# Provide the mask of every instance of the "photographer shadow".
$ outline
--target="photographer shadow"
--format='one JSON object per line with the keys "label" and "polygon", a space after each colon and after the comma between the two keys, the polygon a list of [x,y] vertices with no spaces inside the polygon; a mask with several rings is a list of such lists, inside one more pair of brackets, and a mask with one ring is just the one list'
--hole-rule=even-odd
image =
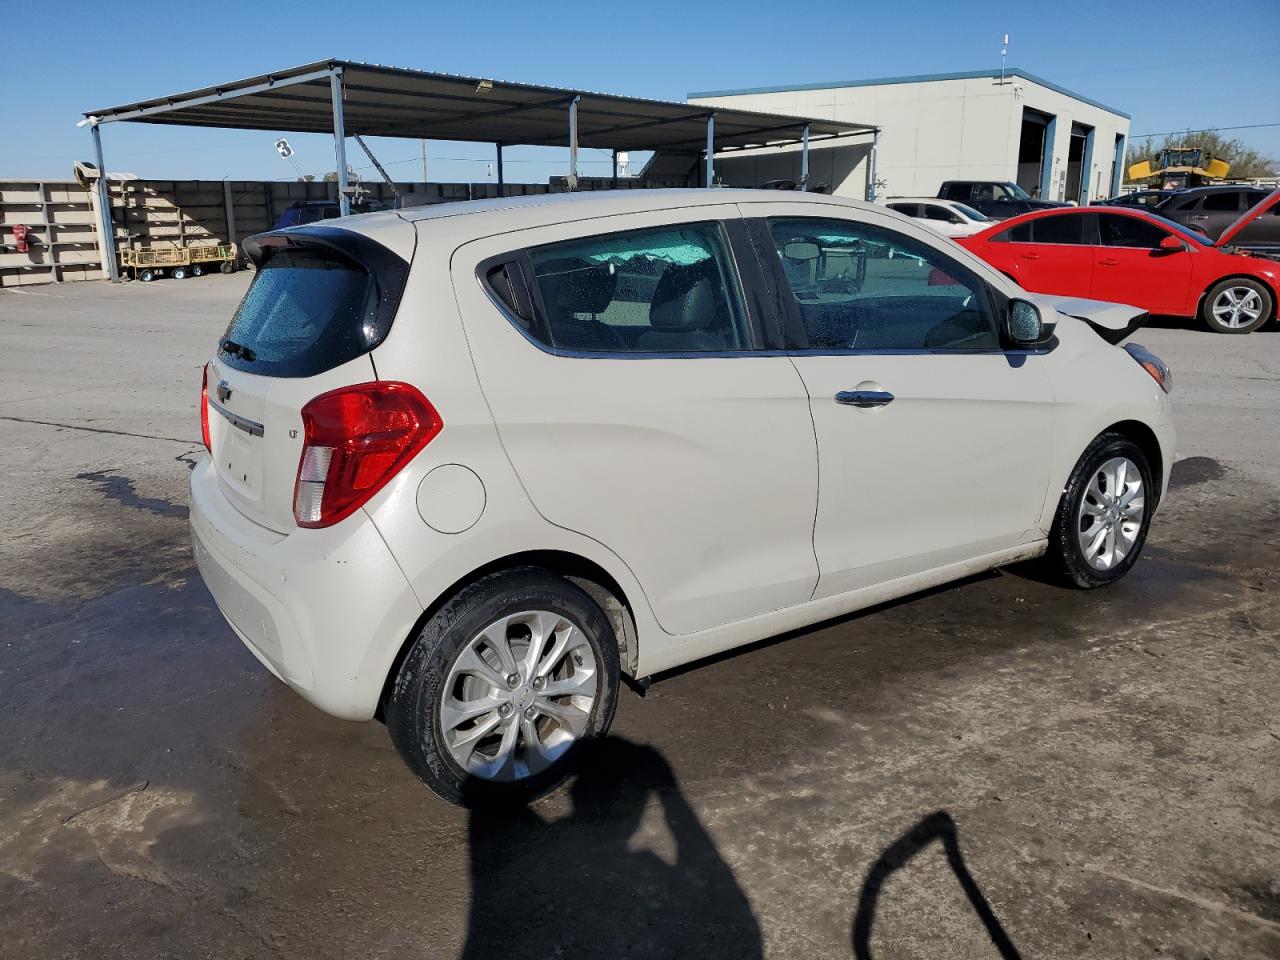
{"label": "photographer shadow", "polygon": [[[681,956],[729,956],[739,960],[763,957],[760,929],[746,897],[700,821],[680,791],[670,767],[657,751],[614,736],[584,746],[577,777],[570,790],[572,812],[558,819],[546,819],[526,806],[516,810],[475,809],[470,818],[471,897],[467,939],[462,960],[488,960],[493,957],[658,958]],[[656,800],[675,850],[674,863],[633,844],[648,805]]]}

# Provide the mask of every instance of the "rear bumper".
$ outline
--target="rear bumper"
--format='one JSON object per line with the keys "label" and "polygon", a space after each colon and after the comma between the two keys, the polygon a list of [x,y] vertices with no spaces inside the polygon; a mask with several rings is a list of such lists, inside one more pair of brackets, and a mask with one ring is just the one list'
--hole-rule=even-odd
{"label": "rear bumper", "polygon": [[410,586],[372,522],[362,510],[330,529],[299,529],[288,535],[278,534],[244,517],[223,497],[210,458],[203,457],[192,473],[190,519],[196,563],[214,600],[235,633],[268,669],[318,708],[342,719],[367,720],[373,716],[390,666],[423,610]]}

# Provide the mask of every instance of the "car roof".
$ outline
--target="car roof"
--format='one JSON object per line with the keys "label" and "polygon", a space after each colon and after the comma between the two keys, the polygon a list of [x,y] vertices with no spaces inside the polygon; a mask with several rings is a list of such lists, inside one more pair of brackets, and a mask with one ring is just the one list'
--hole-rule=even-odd
{"label": "car roof", "polygon": [[694,188],[690,189],[633,189],[533,195],[473,200],[355,214],[331,224],[343,229],[361,232],[411,257],[412,243],[400,233],[406,226],[416,228],[420,238],[431,234],[434,239],[457,246],[475,239],[530,228],[598,219],[618,215],[740,204],[761,203],[811,204],[815,207],[837,207],[900,216],[880,205],[825,194],[753,189]]}
{"label": "car roof", "polygon": [[1182,195],[1194,194],[1196,195],[1235,190],[1256,190],[1268,192],[1266,187],[1258,187],[1252,184],[1214,184],[1185,188],[1176,192]]}
{"label": "car roof", "polygon": [[887,198],[886,203],[904,202],[915,203],[934,203],[942,205],[955,205],[959,202],[944,198],[932,197],[895,197]]}
{"label": "car roof", "polygon": [[535,226],[600,218],[613,215],[742,203],[791,203],[846,207],[883,211],[883,206],[831,195],[802,192],[744,189],[632,189],[532,195],[462,201],[357,214],[342,220],[342,228],[368,232],[379,230],[393,222],[406,222],[423,228],[447,221],[449,230],[463,230],[476,236]]}

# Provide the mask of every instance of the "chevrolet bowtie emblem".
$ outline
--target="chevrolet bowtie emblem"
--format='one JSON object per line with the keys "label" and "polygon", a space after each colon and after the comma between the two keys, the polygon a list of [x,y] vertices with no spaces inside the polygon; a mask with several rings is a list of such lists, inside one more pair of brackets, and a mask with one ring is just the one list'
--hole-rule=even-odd
{"label": "chevrolet bowtie emblem", "polygon": [[227,382],[224,380],[218,383],[216,390],[218,398],[221,403],[226,403],[232,394],[232,391]]}

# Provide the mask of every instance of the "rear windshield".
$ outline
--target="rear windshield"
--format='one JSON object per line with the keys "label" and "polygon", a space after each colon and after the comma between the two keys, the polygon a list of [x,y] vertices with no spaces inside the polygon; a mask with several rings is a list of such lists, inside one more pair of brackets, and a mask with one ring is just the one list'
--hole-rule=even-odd
{"label": "rear windshield", "polygon": [[368,271],[346,259],[323,252],[302,248],[277,251],[260,269],[229,326],[222,342],[222,352],[242,369],[267,375],[308,376],[331,368],[359,355],[366,348],[360,324],[370,292],[371,280]]}
{"label": "rear windshield", "polygon": [[309,377],[333,368],[375,348],[389,331],[407,275],[408,264],[381,245],[361,235],[334,228],[306,227],[250,238],[245,247],[258,265],[258,272],[219,344],[219,357],[229,365],[252,373],[282,377]]}

